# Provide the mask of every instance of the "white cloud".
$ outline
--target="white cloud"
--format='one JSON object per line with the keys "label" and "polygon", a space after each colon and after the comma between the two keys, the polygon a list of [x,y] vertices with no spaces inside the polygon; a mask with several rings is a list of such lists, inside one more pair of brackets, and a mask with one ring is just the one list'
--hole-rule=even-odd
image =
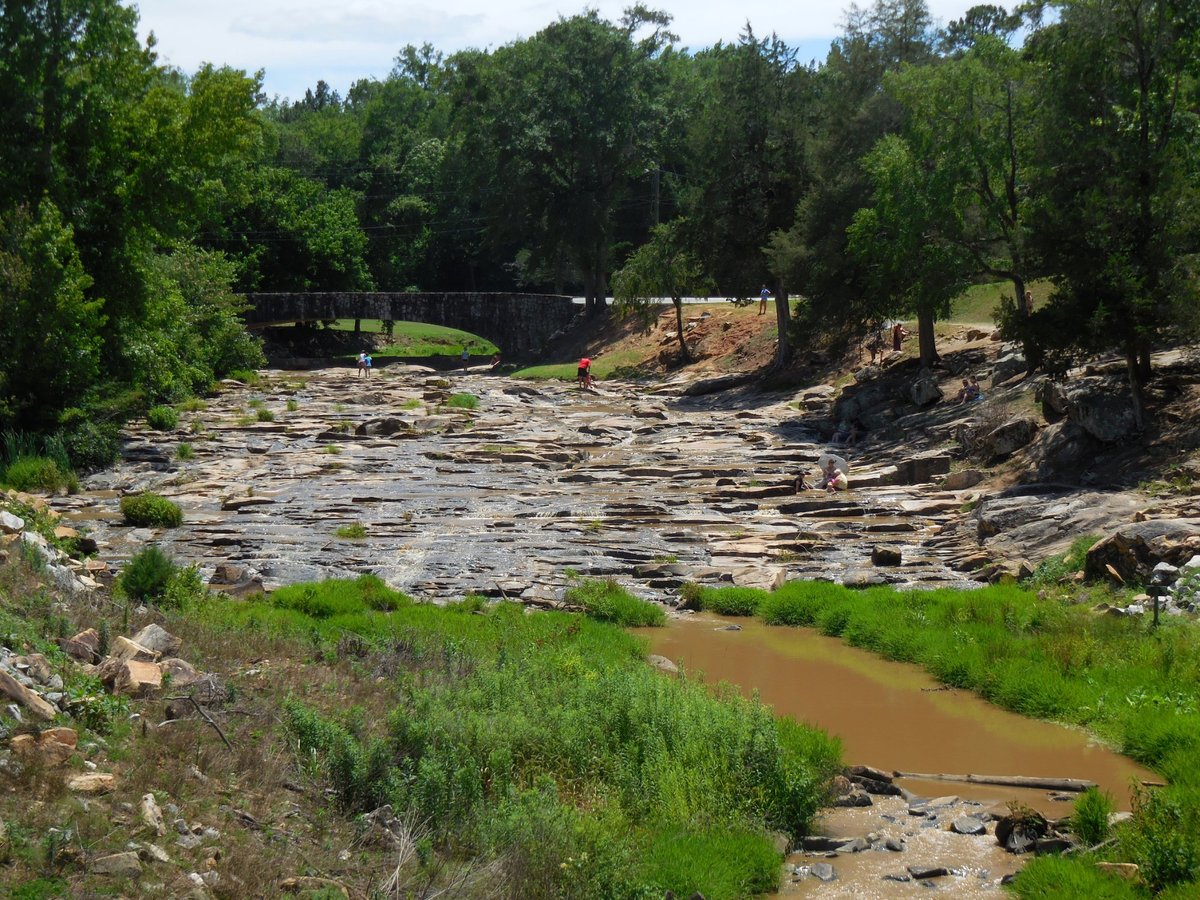
{"label": "white cloud", "polygon": [[[402,46],[427,42],[446,54],[470,47],[490,49],[534,34],[561,16],[573,16],[589,6],[611,21],[617,21],[633,0],[517,0],[446,0],[417,3],[382,0],[344,0],[338,5],[307,0],[207,0],[203,4],[184,0],[137,0],[143,37],[153,30],[158,39],[160,60],[192,72],[203,62],[226,64],[249,71],[264,68],[266,93],[298,98],[321,78],[343,92],[358,78],[385,78]],[[849,0],[743,0],[739,4],[721,0],[649,0],[648,6],[668,8],[676,17],[672,27],[683,45],[695,50],[720,42],[735,42],[749,20],[757,36],[774,34],[799,49],[802,60],[823,59],[829,40],[840,32]],[[943,21],[958,17],[977,0],[930,0],[932,15]]]}

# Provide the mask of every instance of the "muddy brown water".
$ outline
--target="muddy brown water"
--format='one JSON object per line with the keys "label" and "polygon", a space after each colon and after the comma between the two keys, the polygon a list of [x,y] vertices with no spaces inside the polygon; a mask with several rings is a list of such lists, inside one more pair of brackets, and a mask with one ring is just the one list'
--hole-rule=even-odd
{"label": "muddy brown water", "polygon": [[[726,681],[749,693],[754,691],[779,713],[823,728],[842,739],[845,761],[905,772],[1077,778],[1094,781],[1127,810],[1131,780],[1158,780],[1156,775],[1103,745],[1082,731],[1025,717],[1000,709],[968,691],[946,689],[916,666],[889,661],[809,629],[772,627],[751,619],[725,619],[707,616],[674,620],[667,628],[639,630],[649,639],[653,650],[712,683]],[[1048,791],[902,778],[899,785],[925,798],[949,794],[986,801],[1017,800],[1052,816],[1068,815],[1071,804],[1048,799]],[[741,630],[721,630],[732,623]]]}

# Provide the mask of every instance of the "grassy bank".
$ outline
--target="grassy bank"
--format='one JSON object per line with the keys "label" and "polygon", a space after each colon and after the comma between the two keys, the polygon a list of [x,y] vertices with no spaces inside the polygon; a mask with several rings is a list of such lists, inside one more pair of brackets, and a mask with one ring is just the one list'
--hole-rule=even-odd
{"label": "grassy bank", "polygon": [[345,815],[366,812],[388,802],[423,823],[431,849],[449,857],[500,861],[507,896],[636,897],[702,891],[707,898],[747,896],[774,888],[781,862],[771,833],[804,834],[821,800],[821,786],[838,765],[839,747],[821,732],[774,718],[767,708],[725,691],[716,696],[700,684],[663,677],[643,663],[641,642],[613,626],[577,615],[526,612],[520,605],[467,602],[446,608],[414,603],[371,579],[289,587],[262,601],[205,600],[190,614],[210,628],[240,634],[298,637],[330,655],[352,643],[365,661],[386,668],[395,691],[390,715],[371,720],[352,709],[335,716],[295,699],[284,708],[288,728],[310,772],[328,783]]}
{"label": "grassy bank", "polygon": [[[833,584],[792,582],[771,593],[741,589],[691,588],[691,595],[704,608],[729,614],[756,615],[771,625],[811,627],[891,659],[919,664],[947,685],[973,690],[1000,706],[1030,716],[1082,726],[1112,742],[1122,752],[1164,774],[1171,787],[1142,797],[1134,823],[1108,851],[1108,857],[1139,862],[1147,881],[1160,889],[1181,883],[1194,892],[1200,867],[1200,732],[1200,626],[1171,618],[1155,629],[1142,619],[1101,616],[1084,606],[1041,597],[1018,586],[995,586],[967,592],[948,590],[901,592],[886,587],[852,590]],[[1030,885],[1027,896],[1070,896],[1041,893],[1040,862],[1016,883]]]}
{"label": "grassy bank", "polygon": [[[457,329],[428,323],[398,321],[393,324],[391,343],[379,347],[371,352],[374,358],[394,357],[459,356],[466,345],[472,357],[489,357],[498,351],[496,345],[485,338]],[[378,335],[384,333],[383,322],[377,319],[362,319],[360,323],[360,333]],[[334,330],[354,332],[354,319],[336,320],[330,328]]]}

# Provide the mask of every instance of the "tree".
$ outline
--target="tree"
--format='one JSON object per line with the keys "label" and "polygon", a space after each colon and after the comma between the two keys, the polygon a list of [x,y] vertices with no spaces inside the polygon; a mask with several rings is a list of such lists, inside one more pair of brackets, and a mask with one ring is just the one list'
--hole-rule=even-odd
{"label": "tree", "polygon": [[[595,11],[560,19],[530,39],[502,47],[485,60],[475,56],[457,80],[456,121],[463,134],[460,144],[476,171],[476,192],[490,220],[487,230],[493,243],[519,242],[529,256],[528,267],[554,269],[567,257],[579,273],[589,314],[604,309],[615,204],[629,182],[656,163],[655,143],[659,136],[657,98],[662,83],[656,59],[669,37],[663,29],[668,17],[639,10],[620,27],[601,19]],[[633,33],[645,23],[654,26],[651,35],[635,42]]]}
{"label": "tree", "polygon": [[937,359],[934,326],[936,319],[948,314],[950,301],[966,286],[970,262],[961,246],[940,236],[941,217],[957,187],[952,171],[927,167],[905,140],[894,134],[881,139],[862,162],[873,184],[872,205],[858,210],[848,231],[850,251],[868,267],[880,314],[914,311],[917,315],[921,366],[931,366]]}
{"label": "tree", "polygon": [[86,299],[85,294],[91,283],[74,245],[72,229],[66,225],[54,204],[45,198],[32,215],[24,206],[12,211],[0,221],[0,420],[24,428],[50,428],[65,399],[79,396],[90,388],[99,373],[103,318],[100,301]]}
{"label": "tree", "polygon": [[683,236],[685,221],[677,220],[653,229],[650,240],[629,257],[624,266],[613,275],[614,299],[619,316],[635,315],[648,323],[657,315],[658,297],[669,296],[674,304],[681,361],[687,363],[691,358],[685,337],[682,308],[684,296],[705,296],[711,286],[699,262],[685,247]]}
{"label": "tree", "polygon": [[1064,0],[1053,5],[1060,17],[1031,39],[1031,50],[1042,71],[1043,114],[1038,124],[1039,150],[1035,219],[1037,243],[1055,277],[1050,307],[1034,316],[1032,326],[1062,366],[1072,351],[1120,350],[1126,361],[1136,423],[1144,426],[1144,386],[1151,373],[1151,349],[1179,317],[1180,310],[1197,302],[1193,260],[1200,249],[1200,174],[1194,148],[1200,123],[1196,105],[1200,52],[1200,8],[1187,0]]}
{"label": "tree", "polygon": [[1029,66],[1002,40],[990,34],[974,34],[970,47],[957,57],[924,66],[906,66],[884,78],[887,90],[902,106],[906,114],[901,134],[925,169],[939,171],[926,182],[944,184],[945,190],[925,200],[941,206],[930,211],[928,240],[951,242],[966,253],[964,277],[984,276],[1009,280],[1014,288],[1015,329],[1024,336],[1026,359],[1032,369],[1040,362],[1040,352],[1025,326],[1029,311],[1023,301],[1028,273],[1029,204],[1027,195],[1032,139],[1030,131],[1034,93]]}

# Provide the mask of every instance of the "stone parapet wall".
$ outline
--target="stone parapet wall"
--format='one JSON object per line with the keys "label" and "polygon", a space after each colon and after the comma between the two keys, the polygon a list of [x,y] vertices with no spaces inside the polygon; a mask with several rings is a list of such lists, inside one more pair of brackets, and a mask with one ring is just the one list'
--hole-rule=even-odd
{"label": "stone parapet wall", "polygon": [[505,358],[527,358],[535,355],[545,347],[552,337],[570,325],[583,309],[566,296],[511,293],[472,293],[311,292],[307,293],[253,293],[244,295],[249,307],[242,316],[246,326],[251,329],[282,324],[340,319],[371,319],[424,322],[459,329],[486,338],[496,344]]}

